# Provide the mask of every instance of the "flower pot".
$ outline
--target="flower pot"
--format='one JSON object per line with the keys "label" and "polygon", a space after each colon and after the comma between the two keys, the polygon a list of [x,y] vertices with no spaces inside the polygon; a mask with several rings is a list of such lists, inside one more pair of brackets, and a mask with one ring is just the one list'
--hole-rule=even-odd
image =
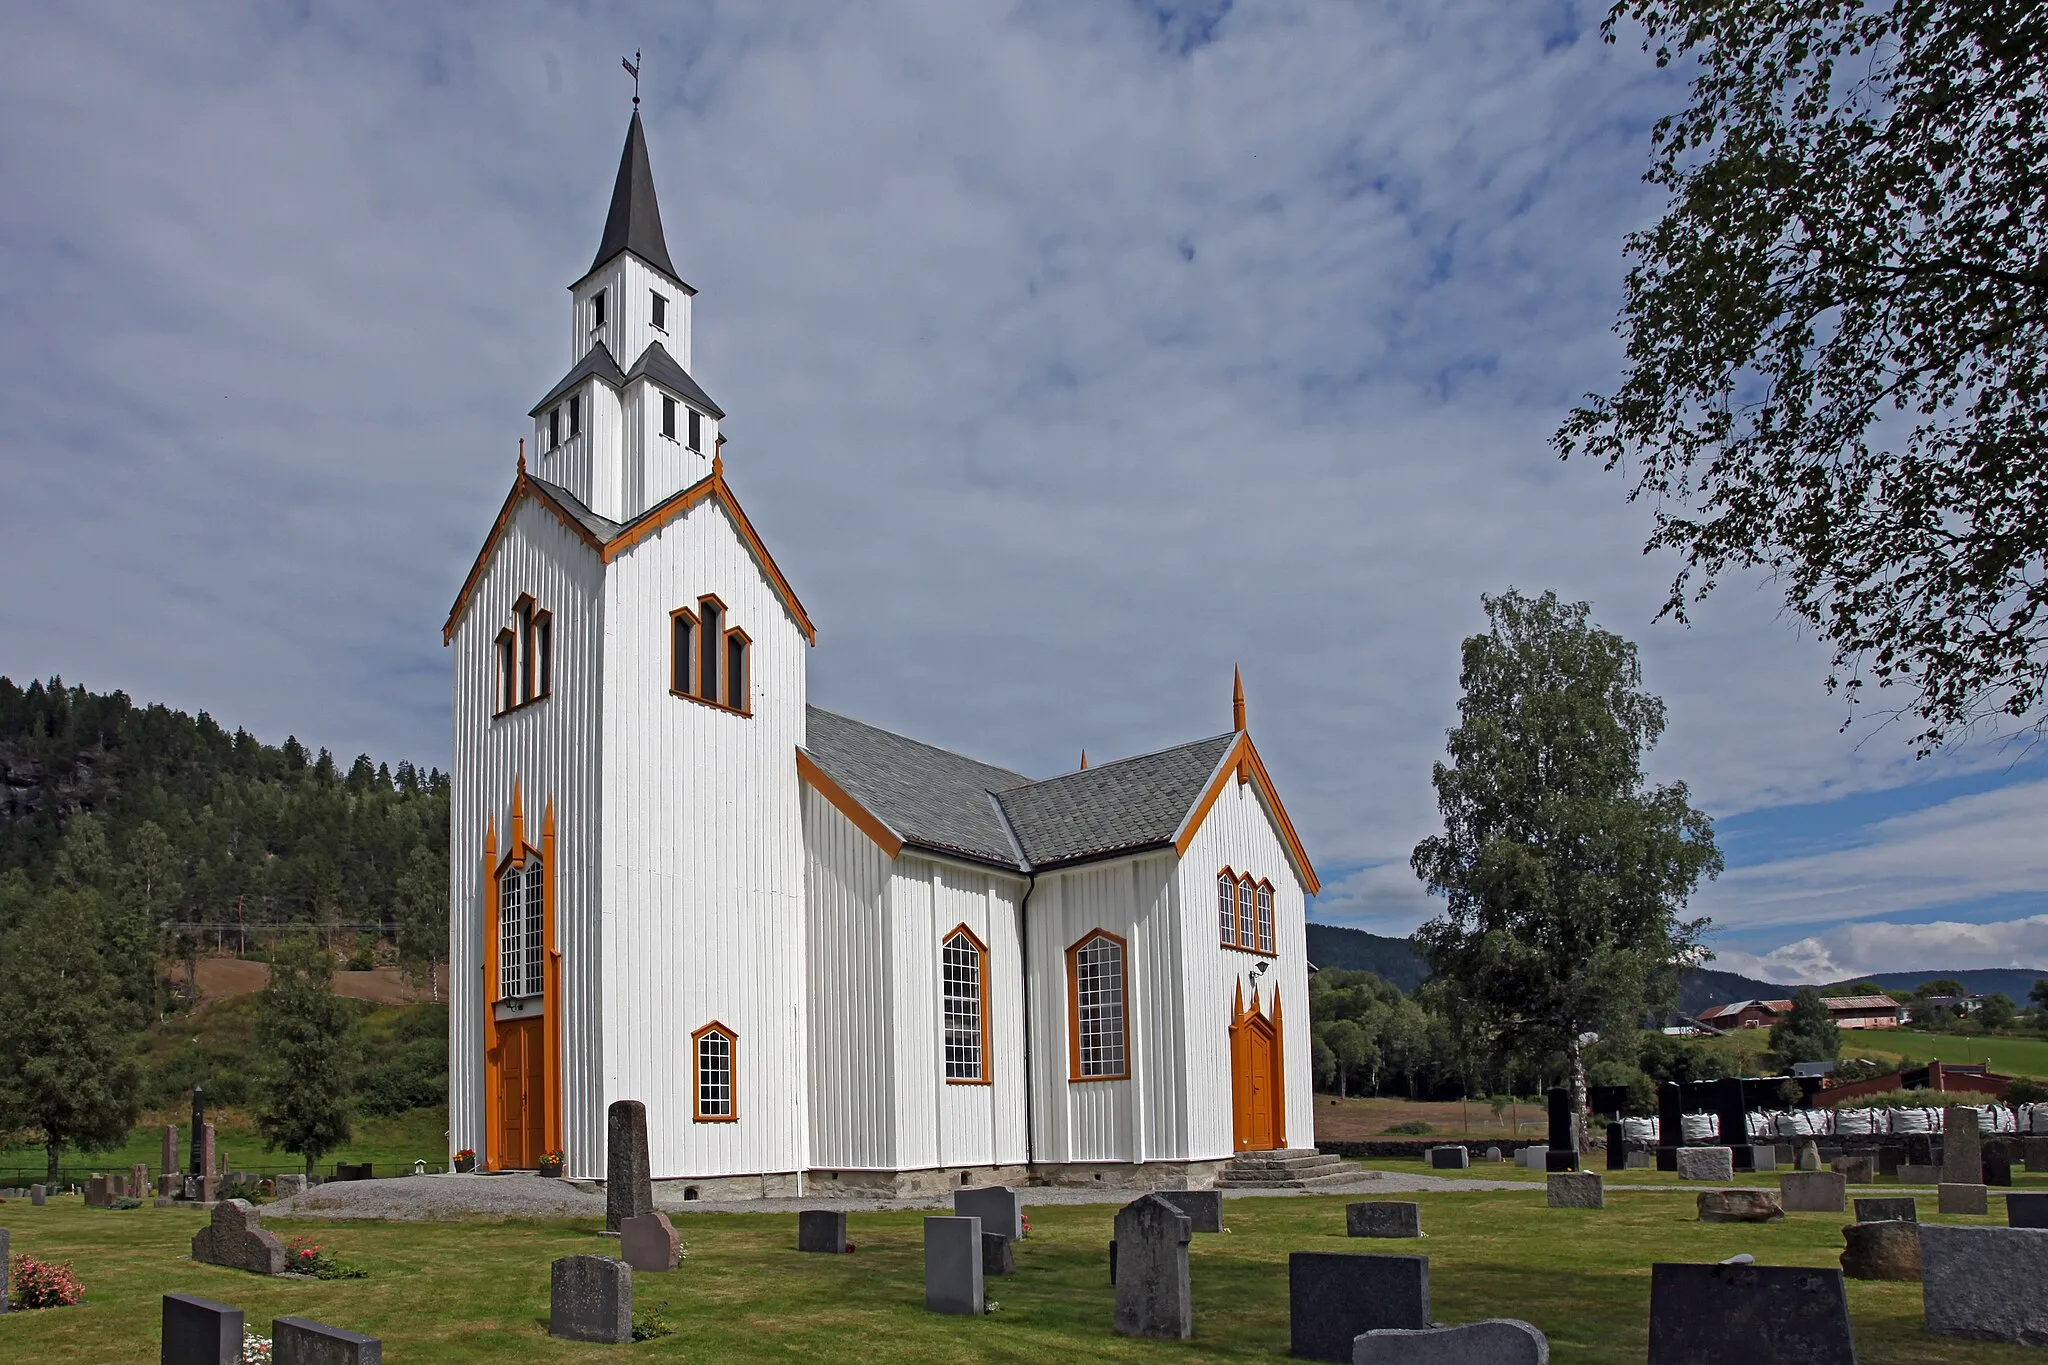
{"label": "flower pot", "polygon": [[563,1169],[562,1165],[558,1163],[544,1163],[538,1167],[538,1174],[543,1177],[558,1178],[562,1175]]}
{"label": "flower pot", "polygon": [[457,1159],[454,1164],[454,1169],[459,1173],[472,1173],[476,1168],[476,1161],[474,1157]]}

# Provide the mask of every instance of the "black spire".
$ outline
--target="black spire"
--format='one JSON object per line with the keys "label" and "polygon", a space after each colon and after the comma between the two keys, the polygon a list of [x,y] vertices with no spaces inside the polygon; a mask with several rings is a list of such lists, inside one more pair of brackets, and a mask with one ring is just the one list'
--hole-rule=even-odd
{"label": "black spire", "polygon": [[640,117],[636,108],[630,122],[601,242],[590,270],[594,272],[620,253],[629,251],[676,280],[680,278],[668,256]]}

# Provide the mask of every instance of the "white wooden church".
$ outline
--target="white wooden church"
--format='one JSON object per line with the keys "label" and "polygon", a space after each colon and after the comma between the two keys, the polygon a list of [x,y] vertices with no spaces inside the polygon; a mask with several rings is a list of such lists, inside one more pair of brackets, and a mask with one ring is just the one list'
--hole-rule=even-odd
{"label": "white wooden church", "polygon": [[692,302],[665,243],[642,125],[634,112],[596,257],[570,288],[569,368],[531,410],[533,443],[444,624],[454,663],[451,1150],[473,1149],[482,1169],[532,1168],[559,1151],[569,1177],[604,1177],[606,1106],[621,1097],[645,1102],[655,1178],[686,1181],[705,1197],[899,1190],[1004,1180],[1205,1187],[1233,1154],[1313,1142],[1304,913],[1317,879],[1246,729],[1240,688],[1230,730],[1173,748],[1037,780],[809,705],[805,670],[820,633],[736,498],[719,431],[726,414],[692,376]]}

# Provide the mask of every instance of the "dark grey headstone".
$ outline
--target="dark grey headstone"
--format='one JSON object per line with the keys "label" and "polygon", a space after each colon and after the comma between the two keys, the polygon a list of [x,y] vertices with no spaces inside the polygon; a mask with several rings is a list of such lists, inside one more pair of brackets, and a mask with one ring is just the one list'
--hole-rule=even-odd
{"label": "dark grey headstone", "polygon": [[1221,1233],[1223,1229],[1221,1217],[1221,1190],[1200,1191],[1159,1191],[1157,1196],[1170,1204],[1189,1219],[1192,1233]]}
{"label": "dark grey headstone", "polygon": [[1187,1247],[1192,1235],[1190,1221],[1167,1201],[1148,1194],[1120,1209],[1114,1223],[1116,1242],[1114,1329],[1121,1335],[1182,1340],[1192,1336],[1192,1307]]}
{"label": "dark grey headstone", "polygon": [[954,1216],[979,1218],[985,1230],[1012,1240],[1020,1240],[1023,1235],[1021,1202],[1015,1191],[1005,1186],[959,1189],[954,1194]]}
{"label": "dark grey headstone", "polygon": [[1896,1173],[1900,1185],[1924,1186],[1937,1185],[1940,1181],[1940,1167],[1936,1165],[1907,1163],[1902,1161]]}
{"label": "dark grey headstone", "polygon": [[108,1207],[111,1203],[113,1195],[111,1179],[103,1175],[93,1175],[87,1181],[83,1203],[87,1207]]}
{"label": "dark grey headstone", "polygon": [[[2021,1192],[2004,1195],[2007,1206],[2008,1226],[2015,1228],[2048,1229],[2048,1192]],[[4,1249],[4,1242],[0,1242],[0,1249]]]}
{"label": "dark grey headstone", "polygon": [[1298,1358],[1343,1362],[1351,1361],[1354,1339],[1370,1331],[1388,1328],[1413,1330],[1430,1327],[1428,1259],[1421,1256],[1360,1253],[1295,1252],[1289,1255],[1290,1354]]}
{"label": "dark grey headstone", "polygon": [[214,1203],[209,1226],[192,1237],[190,1250],[193,1260],[263,1275],[277,1275],[284,1273],[286,1253],[282,1242],[262,1225],[254,1206],[239,1198]]}
{"label": "dark grey headstone", "polygon": [[1542,1169],[1550,1173],[1574,1172],[1579,1168],[1579,1153],[1575,1150],[1550,1147],[1544,1153]]}
{"label": "dark grey headstone", "polygon": [[624,1220],[620,1229],[621,1247],[620,1258],[637,1271],[658,1273],[673,1271],[678,1267],[681,1251],[681,1241],[667,1215],[658,1210]]}
{"label": "dark grey headstone", "polygon": [[1988,1213],[1988,1190],[1984,1184],[1955,1184],[1945,1182],[1937,1186],[1937,1205],[1939,1213],[1958,1215],[1983,1215]]}
{"label": "dark grey headstone", "polygon": [[1419,1203],[1387,1200],[1374,1200],[1348,1204],[1346,1210],[1347,1235],[1355,1237],[1394,1238],[1421,1237]]}
{"label": "dark grey headstone", "polygon": [[2048,1259],[2048,1229],[1949,1226],[1926,1224],[1919,1225],[1925,1328],[1929,1333],[2041,1346],[2048,1345]]}
{"label": "dark grey headstone", "polygon": [[168,1294],[162,1300],[161,1365],[240,1365],[244,1344],[244,1316],[243,1311],[191,1295]]}
{"label": "dark grey headstone", "polygon": [[1548,1339],[1529,1323],[1512,1319],[1491,1319],[1462,1325],[1411,1330],[1379,1329],[1360,1335],[1353,1345],[1352,1365],[1549,1365]]}
{"label": "dark grey headstone", "polygon": [[981,1223],[976,1217],[930,1217],[924,1219],[924,1247],[926,1306],[929,1311],[945,1314],[979,1316],[984,1312],[984,1283]]}
{"label": "dark grey headstone", "polygon": [[1905,1155],[1897,1148],[1890,1145],[1878,1149],[1876,1155],[1878,1177],[1896,1177]]}
{"label": "dark grey headstone", "polygon": [[1596,1209],[1604,1207],[1603,1178],[1599,1172],[1559,1172],[1550,1174],[1546,1177],[1546,1204],[1552,1208]]}
{"label": "dark grey headstone", "polygon": [[1660,1172],[1677,1172],[1677,1155],[1680,1148],[1673,1145],[1660,1145],[1655,1152],[1655,1169]]}
{"label": "dark grey headstone", "polygon": [[798,1241],[797,1249],[801,1252],[840,1254],[845,1251],[847,1243],[847,1213],[834,1210],[803,1210],[799,1212]]}
{"label": "dark grey headstone", "polygon": [[1582,1146],[1583,1118],[1574,1106],[1572,1092],[1559,1086],[1547,1092],[1547,1146],[1553,1151],[1576,1154]]}
{"label": "dark grey headstone", "polygon": [[381,1340],[297,1317],[279,1317],[272,1322],[272,1365],[382,1365]]}
{"label": "dark grey headstone", "polygon": [[1775,1146],[1766,1144],[1751,1144],[1749,1151],[1749,1163],[1747,1169],[1759,1172],[1767,1172],[1775,1170],[1778,1164]]}
{"label": "dark grey headstone", "polygon": [[1996,1153],[1987,1153],[1982,1161],[1983,1181],[1986,1185],[2008,1188],[2012,1186],[2012,1164],[2010,1156],[2001,1151]]}
{"label": "dark grey headstone", "polygon": [[1703,1264],[1659,1263],[1652,1266],[1648,1365],[1758,1365],[1765,1361],[1797,1362],[1801,1365],[1856,1365],[1843,1277],[1839,1269]]}
{"label": "dark grey headstone", "polygon": [[1910,1196],[1894,1197],[1856,1198],[1853,1203],[1856,1222],[1898,1221],[1917,1222],[1917,1201]]}
{"label": "dark grey headstone", "polygon": [[1469,1151],[1463,1144],[1432,1147],[1429,1152],[1431,1169],[1463,1170],[1470,1167]]}
{"label": "dark grey headstone", "polygon": [[1831,1164],[1834,1171],[1842,1175],[1848,1183],[1861,1184],[1873,1183],[1876,1177],[1875,1157],[1867,1153],[1852,1153],[1837,1157]]}
{"label": "dark grey headstone", "polygon": [[1617,1120],[1607,1125],[1606,1149],[1606,1167],[1611,1170],[1626,1170],[1627,1144],[1625,1125]]}
{"label": "dark grey headstone", "polygon": [[1983,1145],[1977,1112],[1972,1107],[1950,1106],[1944,1110],[1943,1147],[1940,1183],[1972,1185],[1983,1183]]}
{"label": "dark grey headstone", "polygon": [[607,1165],[606,1169],[607,1231],[617,1232],[624,1219],[650,1213],[653,1208],[645,1106],[638,1100],[617,1100],[610,1105],[607,1114]]}
{"label": "dark grey headstone", "polygon": [[632,1339],[633,1271],[624,1261],[596,1255],[579,1255],[556,1259],[551,1266],[550,1336],[566,1339],[611,1344],[629,1343]]}
{"label": "dark grey headstone", "polygon": [[1011,1275],[1016,1273],[1013,1241],[997,1233],[984,1231],[981,1235],[982,1249],[982,1267],[984,1278],[993,1275]]}
{"label": "dark grey headstone", "polygon": [[1783,1206],[1787,1212],[1842,1212],[1846,1206],[1846,1178],[1836,1171],[1796,1171],[1783,1173],[1779,1176]]}

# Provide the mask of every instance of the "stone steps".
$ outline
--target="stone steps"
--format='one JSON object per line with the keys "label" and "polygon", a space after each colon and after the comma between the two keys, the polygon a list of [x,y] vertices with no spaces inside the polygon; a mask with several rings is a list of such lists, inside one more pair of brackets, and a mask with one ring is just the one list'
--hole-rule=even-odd
{"label": "stone steps", "polygon": [[1307,1149],[1290,1149],[1281,1151],[1238,1154],[1222,1171],[1216,1181],[1216,1187],[1223,1189],[1267,1188],[1313,1188],[1345,1182],[1359,1178],[1361,1173],[1348,1166],[1338,1157]]}

